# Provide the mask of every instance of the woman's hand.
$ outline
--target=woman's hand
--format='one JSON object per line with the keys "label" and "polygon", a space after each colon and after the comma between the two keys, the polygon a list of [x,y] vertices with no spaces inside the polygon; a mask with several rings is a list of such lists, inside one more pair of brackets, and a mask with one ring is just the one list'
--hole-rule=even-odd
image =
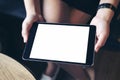
{"label": "woman's hand", "polygon": [[26,17],[23,22],[22,25],[22,36],[25,43],[27,42],[28,38],[29,32],[34,22],[43,22],[44,20],[42,16],[40,15],[29,15],[31,16],[26,16]]}
{"label": "woman's hand", "polygon": [[110,25],[110,21],[108,21],[105,19],[99,16],[95,16],[92,20],[90,24],[93,25],[97,26],[96,27],[96,41],[95,46],[95,50],[97,53],[99,49],[103,46],[104,46],[105,43],[109,35],[110,27],[109,23]]}

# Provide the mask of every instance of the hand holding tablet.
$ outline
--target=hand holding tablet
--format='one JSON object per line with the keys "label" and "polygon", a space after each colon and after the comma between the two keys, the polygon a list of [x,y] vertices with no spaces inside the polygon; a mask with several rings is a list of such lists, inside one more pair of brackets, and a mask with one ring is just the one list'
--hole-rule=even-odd
{"label": "hand holding tablet", "polygon": [[24,51],[23,59],[27,60],[40,61],[51,61],[56,62],[71,63],[76,64],[91,65],[93,64],[94,52],[95,34],[96,31],[95,26],[89,25],[81,25],[59,24],[45,23],[41,23],[39,24],[35,24],[32,28],[30,32],[29,38]]}

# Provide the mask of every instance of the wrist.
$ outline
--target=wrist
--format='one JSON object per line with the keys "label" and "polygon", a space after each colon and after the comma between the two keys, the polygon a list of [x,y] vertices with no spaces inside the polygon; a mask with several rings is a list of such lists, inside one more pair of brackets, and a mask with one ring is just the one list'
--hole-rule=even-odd
{"label": "wrist", "polygon": [[113,16],[114,16],[115,11],[116,13],[117,6],[116,8],[115,4],[104,2],[105,3],[100,3],[98,7],[98,10],[96,15],[100,17],[101,18],[102,18],[109,22],[111,21]]}
{"label": "wrist", "polygon": [[34,22],[44,22],[45,21],[42,15],[40,14],[29,14],[31,15],[26,15],[26,19],[28,20],[32,20]]}
{"label": "wrist", "polygon": [[98,9],[96,16],[97,16],[102,19],[108,21],[106,22],[111,22],[112,19],[114,15],[114,11],[110,9],[106,8],[102,8],[104,9]]}
{"label": "wrist", "polygon": [[33,13],[29,13],[31,14],[27,14],[26,17],[36,17],[41,16],[41,14]]}

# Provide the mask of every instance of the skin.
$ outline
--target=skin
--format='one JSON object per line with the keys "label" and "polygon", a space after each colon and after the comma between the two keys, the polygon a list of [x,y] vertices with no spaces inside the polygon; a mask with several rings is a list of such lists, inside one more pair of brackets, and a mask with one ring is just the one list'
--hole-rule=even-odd
{"label": "skin", "polygon": [[[29,31],[31,28],[33,23],[36,22],[45,22],[43,21],[55,23],[62,22],[62,23],[66,21],[67,23],[80,24],[86,24],[89,20],[91,16],[90,15],[83,12],[79,10],[72,8],[68,8],[68,6],[63,3],[59,0],[53,0],[53,2],[49,0],[43,0],[43,5],[44,3],[43,10],[41,13],[41,8],[39,2],[40,4],[40,0],[24,0],[26,11],[26,17],[23,22],[22,27],[22,34],[24,42],[26,43],[28,39]],[[90,23],[92,25],[96,25],[96,30],[97,28],[96,35],[96,39],[95,48],[96,54],[102,46],[104,46],[105,43],[109,35],[110,29],[110,23],[115,12],[110,9],[106,8],[102,8],[98,10],[96,14],[93,18]],[[80,80],[78,79],[87,80],[87,79],[84,74],[84,72],[80,66],[72,65],[61,65],[65,70],[75,77],[75,79]],[[55,71],[56,67],[56,65],[52,63],[48,63],[48,67],[46,71],[46,74],[52,76],[54,76],[50,74],[53,73]],[[113,5],[117,8],[117,6],[119,2],[119,0],[100,0],[100,2],[99,4],[105,3],[109,3]],[[66,16],[63,16],[63,8],[64,9],[67,9],[69,10],[69,13],[67,12]],[[72,68],[74,67],[75,67],[73,71]],[[64,5],[64,7],[62,6],[60,5]],[[67,10],[64,10],[65,11]],[[68,19],[65,19],[66,18]]]}
{"label": "skin", "polygon": [[[96,37],[97,39],[95,46],[95,51],[98,52],[101,47],[104,46],[105,43],[109,35],[109,28],[111,20],[114,14],[114,13],[111,9],[107,9],[108,8],[104,9],[100,9],[98,10],[96,15],[92,20],[90,24],[92,25],[96,25],[97,31]],[[25,43],[26,42],[27,42],[29,31],[31,27],[33,22],[40,21],[38,22],[43,22],[44,20],[43,16],[41,14],[40,9],[39,0],[34,1],[34,0],[33,1],[31,0],[31,4],[28,6],[35,6],[35,10],[33,7],[28,8],[30,7],[26,6],[26,9],[27,15],[24,21],[22,27],[23,25],[22,30],[22,35]],[[44,6],[44,10],[45,18],[47,17],[47,22],[59,22],[59,18],[57,17],[60,16],[60,12],[61,10],[59,6],[56,6],[56,1],[55,0],[52,4],[51,0],[50,2],[46,0],[43,0],[46,2],[43,4],[48,5],[50,3],[54,6]],[[100,4],[105,3],[109,3],[115,6],[116,8],[119,2],[119,0],[101,0],[100,3]],[[75,22],[71,21],[70,23],[74,23],[79,22],[84,23],[84,22],[86,19],[82,21],[78,21],[80,20],[80,18],[75,16],[71,16],[71,19],[69,20],[76,20]],[[76,13],[80,11],[73,9],[75,11],[70,12],[74,15],[74,14],[78,15],[82,15],[78,13]],[[56,10],[55,10],[48,15],[46,13],[50,11],[53,8],[56,7]],[[23,0],[25,1],[25,5],[28,5],[29,3],[28,4],[27,0]],[[60,6],[60,2],[57,2],[59,4]],[[58,15],[53,15],[52,14],[56,14]],[[46,7],[50,7],[49,9]],[[51,15],[53,16],[51,18]],[[56,20],[57,18],[58,20]],[[37,5],[34,5],[35,4]],[[56,16],[56,19],[55,18]],[[99,23],[100,22],[102,23]]]}
{"label": "skin", "polygon": [[[98,52],[101,47],[104,46],[105,43],[109,35],[110,27],[110,23],[112,19],[112,18],[114,15],[114,11],[110,9],[106,8],[103,8],[98,10],[96,15],[92,20],[90,24],[92,25],[96,25],[96,30],[97,28],[96,35],[96,39],[97,37],[96,41],[97,39],[95,46],[95,51]],[[119,2],[119,0],[101,0],[99,4],[105,3],[109,3],[113,5],[117,8],[117,6]]]}

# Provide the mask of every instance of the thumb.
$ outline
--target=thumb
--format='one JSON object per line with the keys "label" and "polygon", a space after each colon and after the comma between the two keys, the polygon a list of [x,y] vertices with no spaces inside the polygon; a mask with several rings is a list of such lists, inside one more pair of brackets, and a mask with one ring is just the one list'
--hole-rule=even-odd
{"label": "thumb", "polygon": [[95,51],[98,52],[101,47],[104,46],[106,40],[105,39],[102,35],[100,36],[99,37],[95,45]]}
{"label": "thumb", "polygon": [[22,35],[24,43],[26,43],[28,39],[29,31],[32,25],[32,24],[25,22],[23,22],[22,27]]}
{"label": "thumb", "polygon": [[22,32],[22,35],[24,43],[26,43],[28,39],[28,33],[26,33]]}
{"label": "thumb", "polygon": [[24,43],[26,43],[28,39],[28,33],[29,35],[28,30],[27,32],[24,28],[22,31],[22,35]]}

